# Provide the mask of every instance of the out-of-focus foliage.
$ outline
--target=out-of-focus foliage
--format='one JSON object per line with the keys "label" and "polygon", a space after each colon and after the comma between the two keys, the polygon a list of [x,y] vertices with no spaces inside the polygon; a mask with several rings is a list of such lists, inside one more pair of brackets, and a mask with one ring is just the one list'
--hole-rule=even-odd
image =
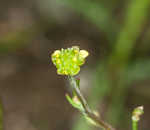
{"label": "out-of-focus foliage", "polygon": [[0,104],[0,130],[3,130],[3,113],[2,104]]}
{"label": "out-of-focus foliage", "polygon": [[99,29],[106,33],[107,37],[110,42],[112,42],[113,39],[114,41],[114,37],[116,33],[119,28],[119,26],[115,20],[114,19],[112,15],[112,8],[105,8],[104,4],[100,4],[102,3],[97,1],[83,0],[65,0],[62,2],[61,0],[57,0],[57,2],[66,4],[68,6],[74,9],[78,13],[82,15],[86,18],[91,22],[96,25]]}
{"label": "out-of-focus foliage", "polygon": [[37,33],[37,29],[34,28],[36,27],[32,27],[30,28],[25,28],[21,30],[18,30],[13,32],[9,32],[3,36],[0,37],[0,53],[4,53],[11,52],[15,51],[16,49],[25,47],[28,42],[34,37],[35,33]]}

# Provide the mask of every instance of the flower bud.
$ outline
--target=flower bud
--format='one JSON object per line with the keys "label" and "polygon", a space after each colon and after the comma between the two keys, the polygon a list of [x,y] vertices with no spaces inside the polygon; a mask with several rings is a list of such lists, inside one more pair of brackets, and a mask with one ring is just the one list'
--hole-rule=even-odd
{"label": "flower bud", "polygon": [[140,119],[140,117],[144,112],[143,108],[144,110],[143,106],[140,106],[136,108],[133,110],[132,116],[132,120],[136,122],[138,122]]}

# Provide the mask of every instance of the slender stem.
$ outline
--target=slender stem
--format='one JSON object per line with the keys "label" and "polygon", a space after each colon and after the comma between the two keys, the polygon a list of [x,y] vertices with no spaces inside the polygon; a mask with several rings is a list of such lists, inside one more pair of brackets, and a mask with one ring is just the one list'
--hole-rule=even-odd
{"label": "slender stem", "polygon": [[70,83],[72,87],[75,91],[75,92],[79,99],[81,103],[82,104],[85,111],[85,112],[88,116],[89,117],[93,120],[98,124],[99,124],[99,127],[104,128],[106,130],[115,130],[115,129],[111,127],[113,126],[111,126],[105,122],[99,117],[94,114],[88,105],[85,99],[80,91],[79,87],[77,86],[76,79],[74,77],[70,76],[68,76]]}
{"label": "slender stem", "polygon": [[132,121],[132,130],[138,130],[137,123],[137,121]]}

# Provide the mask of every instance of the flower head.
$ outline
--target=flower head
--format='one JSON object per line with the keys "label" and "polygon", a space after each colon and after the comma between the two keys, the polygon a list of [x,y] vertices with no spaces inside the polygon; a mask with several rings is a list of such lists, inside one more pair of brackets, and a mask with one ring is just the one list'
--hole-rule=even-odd
{"label": "flower head", "polygon": [[89,55],[87,51],[85,50],[79,50],[79,47],[78,46],[74,46],[71,48],[63,49],[54,51],[54,52],[51,56],[53,64],[55,65],[57,69],[57,73],[60,75],[70,75],[72,76],[78,74],[80,70],[80,66],[84,64],[85,60],[85,58]]}
{"label": "flower head", "polygon": [[140,117],[144,112],[143,108],[144,110],[143,106],[138,106],[140,107],[136,107],[133,111],[132,116],[132,120],[136,122],[140,120]]}

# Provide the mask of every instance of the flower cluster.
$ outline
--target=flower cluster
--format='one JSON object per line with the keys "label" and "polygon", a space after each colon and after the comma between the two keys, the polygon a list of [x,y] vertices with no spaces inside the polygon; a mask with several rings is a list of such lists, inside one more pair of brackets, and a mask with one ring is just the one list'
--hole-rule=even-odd
{"label": "flower cluster", "polygon": [[79,47],[75,46],[74,46],[71,48],[63,49],[54,51],[54,52],[51,56],[53,64],[55,65],[57,69],[57,73],[60,75],[69,75],[73,76],[79,73],[80,69],[80,66],[84,64],[85,60],[85,59],[88,55],[88,52],[85,50],[80,50]]}

